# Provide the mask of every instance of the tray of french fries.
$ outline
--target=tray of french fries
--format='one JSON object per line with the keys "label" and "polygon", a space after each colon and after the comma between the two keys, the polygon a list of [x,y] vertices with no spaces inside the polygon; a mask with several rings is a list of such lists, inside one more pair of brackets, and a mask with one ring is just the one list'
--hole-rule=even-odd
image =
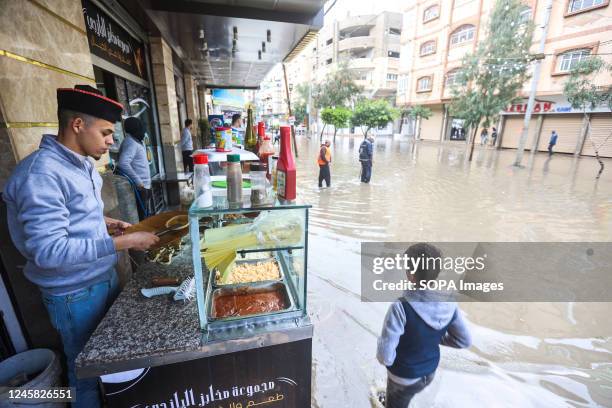
{"label": "tray of french fries", "polygon": [[280,265],[277,259],[273,257],[268,257],[264,258],[236,260],[227,264],[214,269],[214,274],[213,287],[225,287],[237,285],[243,285],[252,283],[271,282],[279,282],[283,281],[283,276]]}

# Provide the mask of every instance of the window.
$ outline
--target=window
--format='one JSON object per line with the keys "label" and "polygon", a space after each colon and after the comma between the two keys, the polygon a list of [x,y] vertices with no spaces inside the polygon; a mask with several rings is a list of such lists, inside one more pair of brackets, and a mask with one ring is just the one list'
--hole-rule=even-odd
{"label": "window", "polygon": [[455,69],[448,72],[447,71],[445,82],[445,86],[447,87],[451,87],[459,83],[458,80],[458,76],[459,70]]}
{"label": "window", "polygon": [[394,35],[399,35],[401,34],[401,30],[397,28],[389,28],[389,34]]}
{"label": "window", "polygon": [[407,76],[405,75],[401,75],[399,76],[398,85],[398,94],[404,94],[406,93],[407,85]]}
{"label": "window", "polygon": [[325,64],[328,65],[332,63],[332,58],[330,58],[326,60]]}
{"label": "window", "polygon": [[430,76],[425,76],[427,77],[422,77],[418,79],[417,84],[417,92],[424,92],[431,91],[432,89],[432,77]]}
{"label": "window", "polygon": [[428,41],[424,43],[420,46],[420,56],[424,56],[428,55],[433,54],[436,52],[436,42],[432,40],[433,41]]}
{"label": "window", "polygon": [[435,5],[431,6],[426,9],[425,10],[423,14],[423,22],[425,23],[434,19],[438,17],[439,15],[439,7],[438,5]]}
{"label": "window", "polygon": [[603,0],[569,0],[568,13],[573,13],[584,10],[597,7],[597,6],[604,5],[605,1]]}
{"label": "window", "polygon": [[331,38],[326,41],[326,45],[329,45],[333,43],[333,38]]}
{"label": "window", "polygon": [[571,50],[559,55],[557,58],[557,72],[569,72],[580,62],[587,59],[591,53],[591,49],[581,49],[579,50]]}
{"label": "window", "polygon": [[398,58],[400,57],[400,53],[398,52],[392,51],[388,51],[388,57],[394,58]]}
{"label": "window", "polygon": [[470,41],[474,40],[475,27],[472,25],[463,25],[454,31],[451,35],[450,41],[451,45],[455,45],[464,43]]}
{"label": "window", "polygon": [[398,79],[398,75],[396,74],[387,74],[387,80],[396,81]]}

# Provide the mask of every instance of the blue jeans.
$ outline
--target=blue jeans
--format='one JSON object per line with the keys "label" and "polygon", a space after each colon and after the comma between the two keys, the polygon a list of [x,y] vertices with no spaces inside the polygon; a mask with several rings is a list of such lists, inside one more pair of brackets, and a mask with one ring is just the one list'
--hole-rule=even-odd
{"label": "blue jeans", "polygon": [[83,379],[77,380],[75,373],[75,359],[82,349],[116,297],[118,292],[118,280],[116,272],[112,270],[112,277],[108,280],[70,294],[58,296],[43,294],[43,301],[49,314],[52,325],[60,333],[67,362],[69,385],[76,388],[76,402],[71,405],[74,407],[88,407],[92,408],[101,406],[97,378]]}

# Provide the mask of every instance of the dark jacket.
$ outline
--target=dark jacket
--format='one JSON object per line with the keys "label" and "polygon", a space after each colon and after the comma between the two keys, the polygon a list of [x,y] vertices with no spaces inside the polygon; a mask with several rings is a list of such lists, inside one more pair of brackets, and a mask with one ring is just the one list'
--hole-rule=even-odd
{"label": "dark jacket", "polygon": [[359,160],[362,161],[371,161],[373,157],[373,144],[367,139],[365,139],[361,144],[359,150]]}

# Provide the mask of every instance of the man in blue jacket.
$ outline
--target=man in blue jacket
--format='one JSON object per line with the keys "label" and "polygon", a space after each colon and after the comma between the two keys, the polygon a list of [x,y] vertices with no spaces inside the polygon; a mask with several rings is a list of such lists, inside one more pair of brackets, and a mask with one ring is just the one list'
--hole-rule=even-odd
{"label": "man in blue jacket", "polygon": [[[414,396],[425,388],[432,382],[440,360],[440,345],[461,348],[469,347],[471,343],[471,336],[462,315],[455,302],[437,302],[435,292],[422,290],[412,292],[405,298],[400,299],[391,305],[385,318],[381,335],[378,340],[377,360],[387,367],[387,377],[386,408],[406,408]],[[416,259],[442,258],[440,251],[432,245],[421,243],[410,246],[406,252],[409,258]],[[419,282],[436,280],[440,270],[434,265],[428,268],[418,267],[408,278],[418,286]]]}
{"label": "man in blue jacket", "polygon": [[103,216],[103,204],[101,196],[102,180],[89,156],[98,161],[113,143],[114,123],[121,120],[122,104],[103,96],[97,89],[84,85],[78,85],[73,89],[57,89],[59,131],[57,135],[44,134],[39,149],[19,163],[6,183],[3,196],[7,204],[9,229],[13,241],[27,261],[24,271],[25,276],[39,287],[52,324],[60,334],[67,361],[70,386],[76,388],[76,407],[96,407],[100,405],[96,379],[76,380],[73,362],[117,295],[117,275],[115,269],[117,251],[131,248],[143,251],[159,240],[154,234],[139,232],[111,237],[107,229],[123,231],[129,224]]}
{"label": "man in blue jacket", "polygon": [[373,160],[373,145],[374,139],[372,136],[368,136],[361,144],[359,150],[359,159],[362,167],[361,172],[361,182],[368,183],[370,182]]}

